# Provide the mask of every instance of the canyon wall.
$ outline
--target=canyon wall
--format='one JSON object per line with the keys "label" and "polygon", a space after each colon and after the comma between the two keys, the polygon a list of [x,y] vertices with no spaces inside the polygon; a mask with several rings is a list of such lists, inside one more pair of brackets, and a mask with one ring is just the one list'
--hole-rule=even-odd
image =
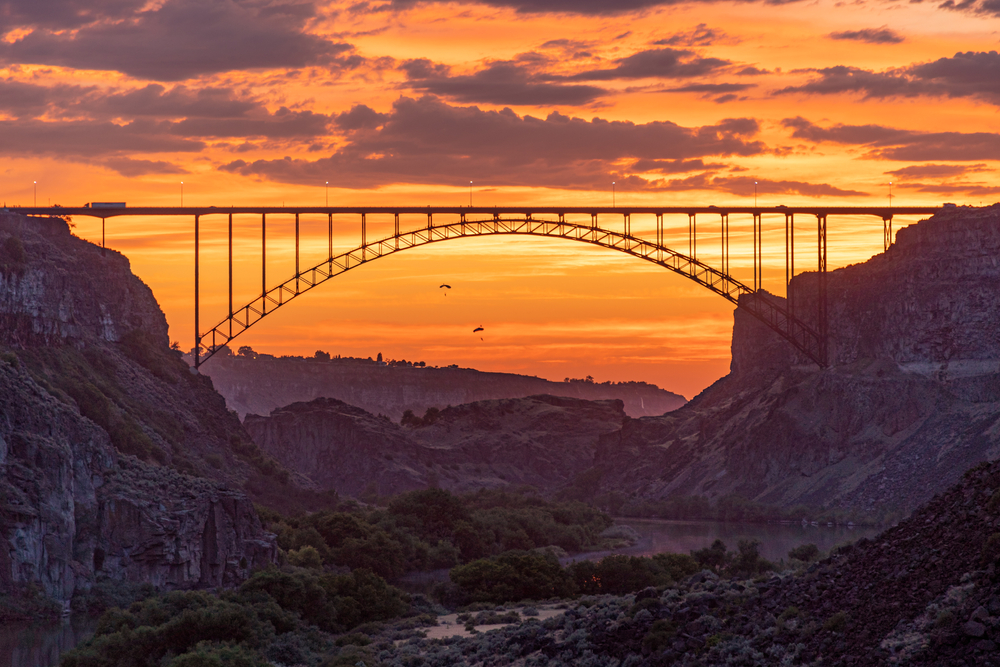
{"label": "canyon wall", "polygon": [[[647,498],[693,495],[716,497],[732,494],[783,506],[803,505],[839,508],[869,515],[902,515],[956,481],[967,468],[1000,453],[1000,253],[1000,204],[984,209],[949,207],[927,220],[901,230],[890,249],[866,262],[828,273],[831,367],[820,370],[764,325],[740,309],[735,310],[732,371],[674,414],[628,422],[620,433],[606,436],[594,465],[606,471],[601,483],[606,489]],[[796,312],[808,319],[816,310],[816,275],[797,275],[791,288]]]}
{"label": "canyon wall", "polygon": [[166,321],[147,286],[131,273],[127,259],[72,236],[65,220],[30,218],[0,211],[0,594],[11,594],[32,583],[51,597],[64,602],[102,578],[181,588],[232,585],[249,576],[250,569],[275,561],[275,537],[264,532],[249,497],[235,487],[261,474],[237,453],[255,446],[206,378],[193,375],[168,346]]}

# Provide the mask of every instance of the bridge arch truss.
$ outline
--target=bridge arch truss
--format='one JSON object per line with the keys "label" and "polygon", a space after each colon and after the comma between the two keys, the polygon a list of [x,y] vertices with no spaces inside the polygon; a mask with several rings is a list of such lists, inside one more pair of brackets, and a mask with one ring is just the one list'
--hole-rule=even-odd
{"label": "bridge arch truss", "polygon": [[[745,310],[788,341],[805,356],[822,367],[827,363],[825,291],[825,215],[820,217],[820,307],[815,319],[819,326],[804,321],[790,312],[789,301],[778,299],[733,277],[725,270],[716,268],[696,259],[693,246],[687,255],[662,245],[662,214],[658,214],[657,242],[631,235],[627,215],[621,232],[598,226],[595,214],[590,225],[567,221],[561,213],[557,220],[539,219],[527,214],[522,217],[506,217],[498,213],[483,219],[470,219],[463,213],[458,221],[436,224],[429,213],[427,226],[405,231],[399,231],[399,215],[395,216],[395,231],[391,236],[372,242],[363,241],[358,247],[327,259],[300,272],[296,253],[296,272],[292,277],[270,288],[263,285],[261,294],[241,307],[233,308],[231,302],[229,315],[205,332],[197,334],[195,349],[196,367],[269,314],[329,280],[377,259],[403,251],[453,239],[503,235],[520,235],[571,240],[618,251],[652,263],[700,284]],[[728,216],[723,216],[723,265],[728,257]],[[754,215],[755,231],[760,229],[760,215]],[[755,283],[759,273],[755,267]]]}

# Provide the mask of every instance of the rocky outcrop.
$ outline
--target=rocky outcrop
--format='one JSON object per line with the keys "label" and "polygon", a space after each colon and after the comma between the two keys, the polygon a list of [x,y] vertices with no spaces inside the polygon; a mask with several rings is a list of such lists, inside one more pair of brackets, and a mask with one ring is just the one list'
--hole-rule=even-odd
{"label": "rocky outcrop", "polygon": [[[254,464],[240,460],[238,452],[257,451],[240,424],[205,378],[192,375],[168,347],[166,322],[149,289],[131,273],[126,258],[73,237],[64,221],[0,214],[0,503],[0,596],[32,584],[41,587],[49,597],[64,601],[102,578],[151,583],[168,589],[232,585],[247,577],[251,568],[273,562],[277,554],[273,535],[264,532],[248,496],[221,483],[254,479]],[[216,482],[181,473],[215,472]]]}
{"label": "rocky outcrop", "polygon": [[259,446],[287,467],[308,477],[320,487],[356,497],[367,494],[389,495],[433,485],[457,492],[511,485],[529,485],[548,492],[561,489],[592,467],[601,436],[618,431],[626,418],[621,401],[591,401],[535,395],[527,398],[484,401],[444,409],[432,423],[407,428],[337,400],[321,398],[280,408],[267,417],[248,415],[243,424]]}
{"label": "rocky outcrop", "polygon": [[[717,497],[734,494],[769,504],[838,508],[872,517],[903,515],[955,481],[973,464],[1000,456],[1000,288],[1000,205],[984,209],[950,208],[921,223],[901,230],[889,251],[861,264],[833,271],[828,277],[832,368],[821,370],[801,357],[784,340],[742,310],[735,311],[732,371],[681,409],[663,417],[634,420],[603,440],[597,463],[607,471],[601,483],[605,489],[648,498],[690,495]],[[816,311],[815,275],[803,274],[792,282],[795,311],[805,317]]]}
{"label": "rocky outcrop", "polygon": [[273,536],[264,532],[249,499],[243,493],[229,490],[215,483],[182,475],[168,468],[150,465],[116,453],[106,432],[37,385],[24,370],[10,363],[0,363],[0,472],[0,593],[10,593],[25,584],[36,583],[55,600],[66,600],[101,577],[178,588],[231,585],[247,577],[251,568],[273,562],[277,552]]}
{"label": "rocky outcrop", "polygon": [[519,398],[544,394],[591,400],[622,400],[628,415],[632,417],[660,415],[678,408],[685,403],[684,397],[642,382],[598,383],[584,381],[552,382],[541,378],[504,373],[482,372],[474,369],[401,366],[390,366],[365,359],[339,359],[323,360],[297,357],[245,356],[216,354],[203,368],[232,409],[242,417],[248,414],[267,415],[275,409],[296,402],[307,402],[320,397],[334,398],[376,414],[383,414],[397,422],[407,409],[421,416],[428,408],[443,409],[448,406],[494,399]]}

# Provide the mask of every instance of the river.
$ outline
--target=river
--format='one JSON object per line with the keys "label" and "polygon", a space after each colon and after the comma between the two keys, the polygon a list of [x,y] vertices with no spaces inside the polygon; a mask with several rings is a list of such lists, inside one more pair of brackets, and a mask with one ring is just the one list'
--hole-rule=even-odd
{"label": "river", "polygon": [[660,553],[686,553],[709,546],[714,540],[721,539],[730,550],[735,550],[740,539],[755,539],[760,541],[759,553],[766,559],[774,561],[787,560],[789,550],[803,544],[815,544],[821,552],[827,552],[834,547],[878,534],[883,528],[864,526],[822,525],[795,523],[742,523],[621,518],[617,518],[614,523],[631,527],[642,537],[636,545],[609,552],[600,552],[577,555],[571,559],[597,559],[612,553],[625,554],[635,556],[650,556]]}

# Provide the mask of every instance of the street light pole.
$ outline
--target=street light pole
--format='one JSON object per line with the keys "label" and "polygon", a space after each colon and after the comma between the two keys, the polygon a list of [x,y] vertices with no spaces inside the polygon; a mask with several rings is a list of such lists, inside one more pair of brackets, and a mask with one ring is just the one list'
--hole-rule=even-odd
{"label": "street light pole", "polygon": [[473,196],[472,189],[473,181],[470,180],[469,185],[470,183],[469,194],[469,200],[470,204],[469,205],[471,209],[473,201]]}
{"label": "street light pole", "polygon": [[37,181],[34,181],[34,193],[33,206],[37,206]]}
{"label": "street light pole", "polygon": [[613,190],[613,208],[617,207],[616,206],[615,199],[615,192],[616,182],[612,182]]}
{"label": "street light pole", "polygon": [[329,183],[330,182],[326,181],[326,197],[325,201],[326,203],[326,207],[329,207],[328,191],[329,187]]}
{"label": "street light pole", "polygon": [[892,204],[892,182],[889,182],[889,207],[891,210]]}
{"label": "street light pole", "polygon": [[758,184],[755,180],[754,197],[754,206],[756,209],[757,205],[757,186]]}

